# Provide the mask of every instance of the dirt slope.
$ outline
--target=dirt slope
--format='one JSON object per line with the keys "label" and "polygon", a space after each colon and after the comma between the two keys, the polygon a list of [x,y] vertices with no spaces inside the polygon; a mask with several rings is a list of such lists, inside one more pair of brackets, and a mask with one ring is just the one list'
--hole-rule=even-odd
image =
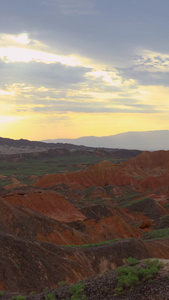
{"label": "dirt slope", "polygon": [[99,186],[112,185],[129,186],[133,187],[136,185],[147,188],[157,186],[168,182],[169,166],[169,151],[158,151],[156,152],[144,152],[126,162],[116,165],[107,161],[102,162],[98,164],[89,166],[86,170],[72,173],[58,174],[49,174],[44,176],[40,178],[36,181],[35,186],[39,186],[45,188],[54,186],[59,184],[64,183],[68,184],[71,189],[75,188],[80,189],[86,188],[92,186]]}
{"label": "dirt slope", "polygon": [[159,151],[151,152],[147,151],[143,152],[137,156],[123,163],[123,166],[129,170],[133,172],[134,171],[140,171],[144,174],[160,175],[168,171],[169,171],[169,151],[161,151],[163,150]]}
{"label": "dirt slope", "polygon": [[65,183],[69,185],[72,189],[83,189],[92,186],[104,186],[109,184],[120,185],[126,185],[124,186],[132,185],[136,184],[136,180],[130,176],[125,174],[119,165],[116,165],[112,163],[105,161],[98,164],[89,166],[86,170],[72,173],[58,174],[48,174],[40,178],[36,181],[35,186],[37,186],[45,188],[54,186],[64,182]]}
{"label": "dirt slope", "polygon": [[69,222],[79,220],[84,220],[85,216],[74,206],[64,198],[64,197],[53,191],[39,191],[41,190],[33,192],[23,194],[19,194],[15,193],[16,194],[7,195],[7,196],[3,198],[8,202],[13,204],[22,205],[39,212],[39,213],[53,219],[64,222]]}
{"label": "dirt slope", "polygon": [[92,248],[64,248],[48,243],[33,242],[20,238],[9,235],[0,234],[0,241],[1,247],[0,249],[1,265],[0,279],[1,289],[16,292],[28,293],[33,290],[39,292],[46,288],[56,288],[59,281],[65,281],[69,283],[78,281],[95,274],[102,273],[108,270],[113,270],[118,266],[123,264],[123,259],[129,257],[131,255],[140,259],[151,257],[153,253],[153,248],[156,248],[155,256],[158,257],[169,258],[169,239],[162,241],[156,241],[155,245],[151,242],[143,242],[136,239],[118,241],[109,245]]}

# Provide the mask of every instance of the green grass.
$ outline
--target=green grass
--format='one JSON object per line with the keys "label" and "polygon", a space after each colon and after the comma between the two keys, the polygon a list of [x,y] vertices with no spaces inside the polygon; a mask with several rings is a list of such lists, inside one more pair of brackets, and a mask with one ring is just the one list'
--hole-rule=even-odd
{"label": "green grass", "polygon": [[85,189],[84,191],[84,195],[85,199],[87,198],[88,200],[88,198],[93,191],[95,190],[95,186],[91,186],[91,187]]}
{"label": "green grass", "polygon": [[0,179],[0,187],[4,187],[3,186],[11,184],[12,182],[10,178],[3,178],[5,179]]}
{"label": "green grass", "polygon": [[9,299],[11,300],[26,300],[26,296],[20,295],[16,295],[18,296],[13,296],[13,297]]}
{"label": "green grass", "polygon": [[113,240],[109,240],[96,243],[90,244],[74,245],[62,245],[62,247],[66,247],[73,248],[71,247],[76,248],[85,248],[96,247],[110,244],[116,242],[120,240],[125,240],[123,239],[111,239]]}
{"label": "green grass", "polygon": [[124,192],[121,196],[120,196],[113,199],[112,200],[117,202],[118,204],[119,205],[123,207],[126,205],[130,204],[130,202],[131,204],[133,200],[134,202],[136,198],[137,201],[137,198],[141,196],[141,193],[137,191],[129,190],[125,191]]}
{"label": "green grass", "polygon": [[122,206],[125,208],[135,208],[133,207],[138,205],[136,204],[139,204],[143,202],[145,202],[151,199],[152,198],[144,197],[143,198],[135,200],[128,202]]}
{"label": "green grass", "polygon": [[148,233],[145,233],[142,237],[142,239],[158,239],[165,238],[169,237],[169,228],[163,228],[161,229],[157,229],[152,231]]}
{"label": "green grass", "polygon": [[[68,172],[72,172],[81,170],[88,166],[92,164],[98,163],[106,159],[111,162],[116,163],[123,161],[124,160],[113,159],[102,157],[98,157],[90,155],[84,154],[78,155],[77,153],[69,155],[58,155],[57,157],[48,159],[29,159],[24,161],[16,162],[7,162],[0,160],[0,174],[5,176],[10,177],[15,175],[17,179],[25,183],[31,184],[32,182],[28,177],[32,175],[41,176],[45,174],[61,173]],[[1,178],[0,182],[2,182]]]}

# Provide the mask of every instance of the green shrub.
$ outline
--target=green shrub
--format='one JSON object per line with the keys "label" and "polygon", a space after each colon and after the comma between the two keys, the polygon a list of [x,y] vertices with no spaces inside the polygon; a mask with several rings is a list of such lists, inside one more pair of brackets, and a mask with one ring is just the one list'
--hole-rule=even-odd
{"label": "green shrub", "polygon": [[85,286],[85,285],[81,283],[77,283],[77,284],[72,285],[69,290],[69,291],[71,295],[71,300],[87,300],[87,296],[83,294]]}
{"label": "green shrub", "polygon": [[[147,259],[149,260],[142,261],[144,262],[140,265],[134,266],[125,266],[119,267],[116,269],[117,277],[118,281],[117,286],[114,291],[115,291],[116,295],[124,293],[124,289],[129,289],[131,292],[134,288],[134,286],[138,285],[138,284],[147,280],[151,280],[158,273],[159,269],[162,265],[157,259],[153,260]],[[130,258],[126,260],[130,262],[135,260]]]}
{"label": "green shrub", "polygon": [[35,291],[31,291],[29,294],[29,295],[33,295],[37,293]]}
{"label": "green shrub", "polygon": [[135,265],[141,262],[135,258],[131,257],[128,258],[126,258],[125,261],[127,263],[130,265]]}
{"label": "green shrub", "polygon": [[57,283],[59,287],[62,287],[67,285],[68,284],[64,281],[61,281]]}
{"label": "green shrub", "polygon": [[26,300],[26,297],[22,295],[16,295],[18,296],[13,296],[13,297],[9,299],[11,300]]}
{"label": "green shrub", "polygon": [[53,292],[49,293],[49,294],[45,296],[45,300],[56,300],[55,296]]}
{"label": "green shrub", "polygon": [[0,297],[4,296],[5,293],[2,291],[0,291]]}

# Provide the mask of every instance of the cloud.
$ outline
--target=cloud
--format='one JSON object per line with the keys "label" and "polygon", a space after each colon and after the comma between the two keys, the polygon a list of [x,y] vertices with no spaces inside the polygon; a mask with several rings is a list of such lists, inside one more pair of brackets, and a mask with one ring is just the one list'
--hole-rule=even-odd
{"label": "cloud", "polygon": [[103,1],[99,0],[47,0],[25,1],[15,0],[15,4],[10,0],[6,0],[1,6],[1,12],[0,27],[2,33],[17,34],[21,32],[28,32],[32,39],[41,40],[43,44],[47,44],[52,48],[63,54],[68,54],[77,53],[100,61],[103,63],[126,65],[134,50],[139,47],[153,48],[160,52],[168,49],[168,30],[167,32],[168,17],[167,12],[169,8],[169,2],[164,0],[162,5],[158,0],[138,1],[135,5],[133,0],[124,1],[110,0]]}
{"label": "cloud", "polygon": [[125,68],[117,68],[117,72],[118,71],[120,76],[125,80],[129,80],[133,79],[137,85],[143,85],[148,86],[146,85],[153,86],[151,85],[158,86],[169,86],[169,80],[168,82],[169,74],[169,55],[160,53],[156,53],[151,51],[148,51],[144,50],[141,55],[136,55],[133,59],[133,63],[129,66]]}
{"label": "cloud", "polygon": [[54,114],[59,112],[63,113],[64,112],[68,113],[68,112],[91,113],[102,113],[100,114],[109,113],[160,113],[158,106],[153,105],[149,105],[143,104],[131,99],[125,99],[125,101],[121,101],[121,99],[117,99],[111,102],[109,101],[108,103],[102,102],[92,101],[88,102],[87,100],[82,102],[77,101],[59,100],[39,99],[38,101],[36,98],[36,101],[32,101],[28,103],[29,102],[18,101],[18,105],[20,103],[18,111],[20,112],[25,110],[30,111],[41,113]]}
{"label": "cloud", "polygon": [[141,55],[137,55],[135,59],[135,63],[134,65],[137,70],[144,71],[146,70],[150,72],[169,72],[169,54],[158,53],[156,52],[144,50],[142,54]]}
{"label": "cloud", "polygon": [[7,64],[2,61],[0,63],[0,75],[2,79],[0,84],[1,86],[10,85],[14,83],[24,83],[29,85],[59,88],[66,87],[75,85],[77,86],[80,82],[84,82],[86,81],[85,77],[85,73],[90,70],[83,67],[73,67],[60,64],[61,63],[47,64],[34,62],[24,63],[9,63]]}
{"label": "cloud", "polygon": [[59,1],[55,1],[55,6],[57,2],[59,8],[63,14],[68,16],[71,15],[82,15],[95,14],[96,12],[96,10],[94,8],[94,1],[90,0],[85,0],[85,2],[82,0],[57,0]]}
{"label": "cloud", "polygon": [[95,80],[100,79],[106,84],[112,86],[117,86],[121,85],[121,77],[118,75],[116,70],[112,71],[100,70],[93,70],[93,71],[86,73],[86,77],[90,77],[92,81],[92,77]]}
{"label": "cloud", "polygon": [[[56,63],[60,63],[64,65],[73,66],[79,66],[81,65],[80,61],[78,61],[77,57],[71,55],[67,56],[62,55],[58,55],[54,53],[51,53],[51,50],[47,49],[48,47],[40,42],[36,40],[30,39],[28,34],[26,33],[21,33],[23,34],[14,35],[4,34],[0,34],[0,59],[5,62],[7,63],[12,62],[29,62],[33,61],[46,63],[47,64]],[[45,48],[49,51],[47,52],[46,50],[46,52],[40,49]]]}

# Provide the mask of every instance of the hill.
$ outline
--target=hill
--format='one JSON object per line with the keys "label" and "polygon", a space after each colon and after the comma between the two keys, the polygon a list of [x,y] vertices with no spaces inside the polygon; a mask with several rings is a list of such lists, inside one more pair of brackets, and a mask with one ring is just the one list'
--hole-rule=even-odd
{"label": "hill", "polygon": [[122,133],[114,135],[100,137],[92,136],[81,137],[76,139],[61,139],[49,140],[45,140],[45,142],[50,143],[48,142],[59,143],[57,142],[64,143],[71,143],[75,145],[82,145],[90,147],[101,147],[110,148],[131,149],[135,149],[143,151],[147,150],[151,151],[164,150],[169,150],[169,130],[160,130],[156,131],[146,131],[140,132],[142,131],[130,132]]}
{"label": "hill", "polygon": [[[0,258],[1,262],[0,279],[0,293],[1,299],[9,299],[14,295],[23,294],[29,299],[45,299],[50,292],[54,293],[56,299],[71,299],[70,286],[82,281],[85,286],[85,293],[89,299],[139,299],[165,299],[169,291],[167,282],[169,274],[168,260],[164,267],[154,278],[154,283],[147,282],[141,283],[132,291],[126,289],[124,295],[114,296],[114,290],[117,285],[117,279],[116,268],[125,264],[125,258],[132,257],[141,260],[149,258],[169,259],[169,189],[168,185],[169,175],[169,151],[161,151],[151,152],[145,151],[130,159],[115,164],[110,161],[103,160],[95,164],[90,164],[77,171],[46,174],[37,174],[29,184],[23,183],[23,177],[16,179],[13,175],[13,184],[8,184],[9,177],[2,174],[0,178],[1,187],[0,192]],[[30,163],[31,177],[36,159]],[[32,291],[36,291],[36,295],[29,295]],[[16,162],[16,166],[20,166],[20,162]],[[24,161],[22,172],[26,166]],[[62,283],[67,286],[61,288]],[[8,162],[3,164],[9,167]]]}

